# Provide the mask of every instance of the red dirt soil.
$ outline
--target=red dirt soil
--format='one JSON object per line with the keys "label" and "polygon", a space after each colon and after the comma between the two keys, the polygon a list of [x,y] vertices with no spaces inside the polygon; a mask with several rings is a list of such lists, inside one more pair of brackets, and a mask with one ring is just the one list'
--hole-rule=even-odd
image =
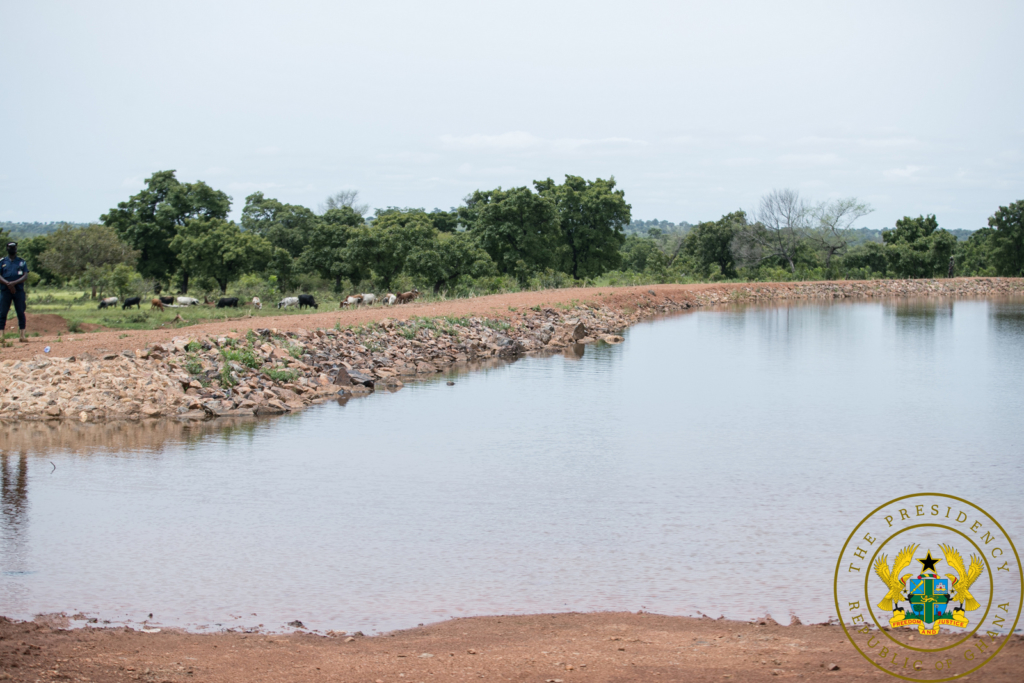
{"label": "red dirt soil", "polygon": [[[155,634],[123,628],[58,630],[40,623],[0,622],[0,679],[19,681],[49,680],[179,682],[254,682],[359,681],[369,683],[417,683],[432,680],[502,680],[539,682],[606,681],[772,681],[786,678],[843,681],[895,681],[861,657],[838,626],[790,626],[630,613],[591,613],[465,618],[375,637],[326,637],[304,633],[281,635],[231,633],[200,635],[164,630]],[[1024,638],[1014,635],[993,660],[968,678],[972,681],[1019,682],[1024,671]]]}

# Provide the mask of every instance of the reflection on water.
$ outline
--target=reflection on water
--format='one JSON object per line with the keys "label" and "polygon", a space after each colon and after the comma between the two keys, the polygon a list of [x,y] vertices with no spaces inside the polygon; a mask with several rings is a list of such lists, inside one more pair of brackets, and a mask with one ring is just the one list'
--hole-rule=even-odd
{"label": "reflection on water", "polygon": [[832,574],[842,542],[864,514],[887,499],[929,489],[965,497],[990,510],[1016,540],[1024,539],[1024,511],[1018,503],[1024,451],[1019,416],[1024,405],[1024,303],[936,300],[741,308],[697,312],[634,327],[622,346],[587,347],[556,358],[533,358],[439,381],[267,421],[220,424],[21,425],[0,430],[4,459],[0,613],[22,617],[45,611],[82,611],[101,618],[139,620],[152,611],[160,624],[281,626],[296,618],[315,628],[390,629],[455,615],[577,610],[621,609],[748,618],[766,613],[822,622],[832,614]]}

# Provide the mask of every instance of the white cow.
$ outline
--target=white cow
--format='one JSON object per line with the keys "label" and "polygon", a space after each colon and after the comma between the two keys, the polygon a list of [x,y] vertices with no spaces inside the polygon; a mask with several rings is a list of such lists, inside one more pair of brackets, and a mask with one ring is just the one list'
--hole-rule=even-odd
{"label": "white cow", "polygon": [[201,304],[198,299],[190,297],[185,297],[181,296],[176,298],[177,304],[180,306],[197,306]]}
{"label": "white cow", "polygon": [[287,308],[291,306],[298,305],[299,301],[298,297],[286,297],[279,302],[277,306],[279,308]]}
{"label": "white cow", "polygon": [[254,308],[258,310],[262,310],[262,305],[261,301],[259,297],[253,297],[252,302],[251,302]]}
{"label": "white cow", "polygon": [[364,305],[372,305],[375,301],[375,295],[372,293],[365,293],[361,295],[362,299],[361,303]]}
{"label": "white cow", "polygon": [[382,303],[389,306],[394,304],[397,299],[396,295],[392,293],[386,293],[382,298]]}
{"label": "white cow", "polygon": [[98,306],[99,309],[104,309],[110,307],[114,307],[118,301],[118,297],[114,296],[101,299]]}
{"label": "white cow", "polygon": [[339,308],[352,305],[358,305],[362,300],[362,295],[354,295],[348,297],[340,302]]}

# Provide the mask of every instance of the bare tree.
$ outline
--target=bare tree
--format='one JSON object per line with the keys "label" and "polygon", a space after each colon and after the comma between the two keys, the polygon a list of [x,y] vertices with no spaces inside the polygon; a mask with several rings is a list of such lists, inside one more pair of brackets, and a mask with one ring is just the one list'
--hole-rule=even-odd
{"label": "bare tree", "polygon": [[348,207],[360,215],[365,215],[369,209],[369,205],[356,203],[358,199],[359,194],[358,190],[342,190],[330,196],[319,207],[320,214],[325,214],[328,210]]}
{"label": "bare tree", "polygon": [[773,191],[762,198],[755,216],[756,220],[738,233],[733,241],[732,248],[735,260],[746,265],[753,265],[773,256],[788,263],[792,273],[796,273],[795,262],[796,254],[800,243],[808,229],[809,208],[799,196],[798,191],[787,189]]}
{"label": "bare tree", "polygon": [[810,211],[815,224],[808,233],[810,241],[825,254],[825,263],[826,269],[830,267],[831,261],[835,255],[845,253],[852,239],[848,233],[855,222],[874,211],[868,204],[861,202],[853,197],[820,203]]}

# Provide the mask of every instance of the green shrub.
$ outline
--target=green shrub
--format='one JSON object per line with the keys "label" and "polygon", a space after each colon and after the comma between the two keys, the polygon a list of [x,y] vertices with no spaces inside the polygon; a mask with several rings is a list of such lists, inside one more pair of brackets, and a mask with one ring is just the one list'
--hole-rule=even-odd
{"label": "green shrub", "polygon": [[265,376],[276,382],[281,383],[294,381],[298,376],[297,371],[284,368],[266,368],[262,371]]}
{"label": "green shrub", "polygon": [[228,361],[234,361],[253,369],[257,369],[262,365],[262,361],[255,353],[251,346],[239,349],[223,348],[219,350],[223,358]]}
{"label": "green shrub", "polygon": [[484,326],[497,331],[507,331],[510,327],[510,323],[507,321],[499,319],[483,319],[482,323]]}
{"label": "green shrub", "polygon": [[221,368],[220,373],[220,381],[222,386],[227,387],[235,386],[238,382],[231,376],[231,368],[228,363],[224,363]]}
{"label": "green shrub", "polygon": [[81,322],[76,320],[68,321],[68,328],[69,332],[74,333],[81,333],[82,331]]}
{"label": "green shrub", "polygon": [[203,373],[202,361],[194,354],[189,354],[186,358],[184,369],[191,375],[196,376]]}

